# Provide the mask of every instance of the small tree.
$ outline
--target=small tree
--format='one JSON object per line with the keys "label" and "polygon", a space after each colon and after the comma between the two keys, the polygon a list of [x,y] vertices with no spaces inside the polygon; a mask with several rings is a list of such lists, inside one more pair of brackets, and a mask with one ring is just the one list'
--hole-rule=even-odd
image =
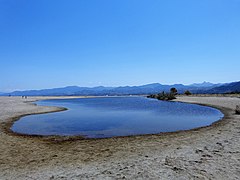
{"label": "small tree", "polygon": [[174,88],[174,87],[170,89],[170,93],[174,95],[177,95],[177,91],[178,92],[176,88]]}
{"label": "small tree", "polygon": [[188,90],[183,93],[188,96],[192,94],[192,93]]}

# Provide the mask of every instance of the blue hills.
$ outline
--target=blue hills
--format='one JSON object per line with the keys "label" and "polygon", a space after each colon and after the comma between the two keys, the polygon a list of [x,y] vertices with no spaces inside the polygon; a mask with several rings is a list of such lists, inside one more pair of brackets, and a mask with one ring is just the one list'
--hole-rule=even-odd
{"label": "blue hills", "polygon": [[206,82],[201,83],[197,84],[187,85],[179,84],[165,85],[158,83],[149,84],[145,85],[137,86],[131,86],[109,87],[100,86],[96,87],[86,87],[70,86],[59,88],[47,89],[37,90],[15,91],[10,93],[6,93],[0,94],[2,96],[6,96],[10,95],[15,96],[71,96],[84,95],[82,96],[93,95],[99,96],[102,95],[132,95],[153,94],[158,93],[164,91],[168,92],[170,88],[175,87],[178,91],[178,93],[184,93],[187,89],[193,93],[223,93],[240,92],[240,81],[238,82],[229,83],[221,84],[214,84]]}

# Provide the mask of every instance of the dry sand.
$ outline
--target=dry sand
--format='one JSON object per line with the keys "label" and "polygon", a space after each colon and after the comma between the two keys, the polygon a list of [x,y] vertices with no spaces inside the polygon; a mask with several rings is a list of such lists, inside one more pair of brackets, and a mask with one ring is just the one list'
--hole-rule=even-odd
{"label": "dry sand", "polygon": [[88,179],[185,179],[240,179],[240,116],[234,114],[234,109],[237,104],[240,104],[240,98],[222,97],[179,97],[177,101],[196,103],[217,107],[226,115],[224,119],[208,127],[187,131],[154,135],[135,136],[131,137],[90,140],[54,141],[38,137],[30,137],[18,136],[8,132],[9,122],[13,121],[15,117],[27,114],[48,112],[61,110],[61,108],[51,107],[43,107],[37,106],[29,102],[45,98],[40,97],[24,99],[17,97],[0,97],[0,179]]}

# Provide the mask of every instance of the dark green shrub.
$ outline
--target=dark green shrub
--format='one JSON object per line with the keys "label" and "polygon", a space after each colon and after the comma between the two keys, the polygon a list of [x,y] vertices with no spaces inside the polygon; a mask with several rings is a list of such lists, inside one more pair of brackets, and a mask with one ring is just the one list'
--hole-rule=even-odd
{"label": "dark green shrub", "polygon": [[176,93],[167,93],[167,100],[172,100],[177,98],[175,97]]}
{"label": "dark green shrub", "polygon": [[170,89],[170,93],[174,95],[177,95],[178,93],[177,89],[173,87],[173,88]]}
{"label": "dark green shrub", "polygon": [[188,96],[192,94],[192,93],[188,90],[183,93]]}

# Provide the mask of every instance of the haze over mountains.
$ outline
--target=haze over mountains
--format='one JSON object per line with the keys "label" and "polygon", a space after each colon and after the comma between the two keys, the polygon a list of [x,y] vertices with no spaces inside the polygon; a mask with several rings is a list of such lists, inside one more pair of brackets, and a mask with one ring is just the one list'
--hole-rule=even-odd
{"label": "haze over mountains", "polygon": [[149,94],[153,94],[158,93],[164,91],[168,92],[170,88],[175,87],[178,91],[178,93],[184,93],[187,89],[193,93],[223,93],[240,92],[240,81],[238,82],[229,83],[221,84],[214,84],[207,82],[197,84],[197,83],[189,85],[177,84],[169,85],[165,85],[158,83],[149,84],[145,85],[137,86],[132,86],[112,87],[108,87],[100,86],[91,88],[87,87],[70,86],[61,88],[48,89],[38,90],[16,91],[10,93],[6,93],[0,94],[6,96],[10,95],[15,96],[64,96],[85,95],[83,96],[90,95],[132,95]]}

